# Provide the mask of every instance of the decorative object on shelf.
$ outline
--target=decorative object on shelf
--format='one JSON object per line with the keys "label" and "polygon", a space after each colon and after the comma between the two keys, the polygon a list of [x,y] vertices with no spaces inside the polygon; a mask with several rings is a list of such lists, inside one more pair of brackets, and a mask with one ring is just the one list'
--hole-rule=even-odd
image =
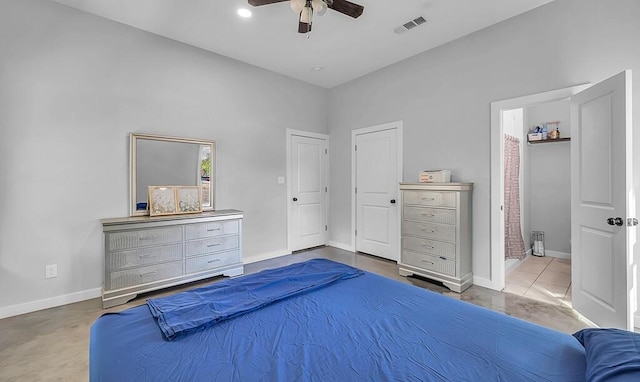
{"label": "decorative object on shelf", "polygon": [[422,171],[419,175],[419,183],[447,183],[451,181],[451,170],[428,170],[426,171]]}
{"label": "decorative object on shelf", "polygon": [[549,122],[546,124],[550,126],[548,127],[553,130],[549,133],[549,139],[554,140],[560,138],[559,126],[560,122],[561,121],[556,121],[552,122]]}
{"label": "decorative object on shelf", "polygon": [[200,186],[149,186],[148,189],[149,208],[150,216],[155,216],[202,212],[202,192]]}

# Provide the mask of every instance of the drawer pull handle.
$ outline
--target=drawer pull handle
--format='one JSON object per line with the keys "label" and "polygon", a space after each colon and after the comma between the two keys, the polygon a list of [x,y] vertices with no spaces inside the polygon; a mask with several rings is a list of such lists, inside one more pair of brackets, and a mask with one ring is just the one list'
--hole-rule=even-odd
{"label": "drawer pull handle", "polygon": [[427,245],[428,244],[421,244],[422,247],[427,247],[431,249],[435,249],[435,247]]}
{"label": "drawer pull handle", "polygon": [[443,260],[447,260],[447,258],[442,256],[438,257]]}
{"label": "drawer pull handle", "polygon": [[426,260],[422,260],[423,263],[428,263],[432,265],[434,265],[434,263]]}
{"label": "drawer pull handle", "polygon": [[220,228],[215,228],[213,229],[207,229],[207,232],[220,231]]}
{"label": "drawer pull handle", "polygon": [[145,258],[149,258],[153,256],[156,256],[155,252],[154,254],[143,254],[139,255],[140,260],[141,259]]}
{"label": "drawer pull handle", "polygon": [[424,197],[420,199],[425,200],[429,200],[434,201],[437,199],[435,198],[428,198]]}
{"label": "drawer pull handle", "polygon": [[213,263],[221,261],[221,259],[215,259],[207,261],[208,264]]}
{"label": "drawer pull handle", "polygon": [[140,273],[140,277],[144,277],[142,278],[149,276],[157,274],[157,271],[153,270],[155,271],[148,272],[141,274]]}
{"label": "drawer pull handle", "polygon": [[157,236],[150,236],[146,237],[140,237],[139,240],[156,240],[157,238]]}
{"label": "drawer pull handle", "polygon": [[434,233],[436,232],[433,230],[422,229],[423,232]]}
{"label": "drawer pull handle", "polygon": [[435,214],[430,214],[429,214],[424,213],[420,215],[424,216],[435,217]]}
{"label": "drawer pull handle", "polygon": [[217,243],[213,244],[207,245],[208,248],[217,246],[221,245],[220,243]]}

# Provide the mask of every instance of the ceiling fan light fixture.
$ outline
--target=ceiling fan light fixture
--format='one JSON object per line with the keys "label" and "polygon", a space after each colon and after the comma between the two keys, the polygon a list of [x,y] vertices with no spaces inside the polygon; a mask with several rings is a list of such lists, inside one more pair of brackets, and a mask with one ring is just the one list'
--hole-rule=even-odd
{"label": "ceiling fan light fixture", "polygon": [[302,10],[300,14],[300,20],[299,20],[301,23],[310,24],[312,23],[313,11],[312,7],[310,6],[305,6]]}
{"label": "ceiling fan light fixture", "polygon": [[312,0],[312,6],[313,10],[316,15],[321,16],[326,12],[328,8],[327,3],[323,0]]}
{"label": "ceiling fan light fixture", "polygon": [[304,7],[305,9],[306,1],[307,0],[290,0],[290,5],[292,9],[296,14],[300,14]]}

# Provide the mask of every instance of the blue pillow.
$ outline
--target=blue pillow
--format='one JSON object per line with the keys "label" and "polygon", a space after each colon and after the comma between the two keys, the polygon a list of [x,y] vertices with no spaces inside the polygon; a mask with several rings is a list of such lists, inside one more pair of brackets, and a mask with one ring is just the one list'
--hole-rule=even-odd
{"label": "blue pillow", "polygon": [[613,382],[640,381],[640,334],[617,329],[604,329],[591,328],[578,331],[572,335],[584,346],[586,354],[586,382],[609,381]]}

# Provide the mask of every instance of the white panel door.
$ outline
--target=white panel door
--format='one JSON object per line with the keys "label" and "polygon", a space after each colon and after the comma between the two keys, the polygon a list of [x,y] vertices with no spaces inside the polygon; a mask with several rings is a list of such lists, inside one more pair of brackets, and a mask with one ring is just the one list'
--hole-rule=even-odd
{"label": "white panel door", "polygon": [[356,250],[362,252],[397,261],[399,249],[398,220],[398,190],[399,184],[397,138],[397,129],[392,129],[356,135]]}
{"label": "white panel door", "polygon": [[634,227],[627,227],[627,218],[636,214],[632,209],[632,196],[631,106],[629,97],[631,90],[631,72],[623,72],[572,97],[571,107],[572,207],[572,302],[573,308],[598,325],[632,330],[634,308],[636,300],[633,271],[633,255],[630,234]]}
{"label": "white panel door", "polygon": [[290,250],[294,251],[326,244],[326,195],[327,191],[326,172],[327,140],[303,136],[292,135],[290,143],[291,163],[291,171],[290,178],[291,182],[290,217],[289,225],[290,233]]}

